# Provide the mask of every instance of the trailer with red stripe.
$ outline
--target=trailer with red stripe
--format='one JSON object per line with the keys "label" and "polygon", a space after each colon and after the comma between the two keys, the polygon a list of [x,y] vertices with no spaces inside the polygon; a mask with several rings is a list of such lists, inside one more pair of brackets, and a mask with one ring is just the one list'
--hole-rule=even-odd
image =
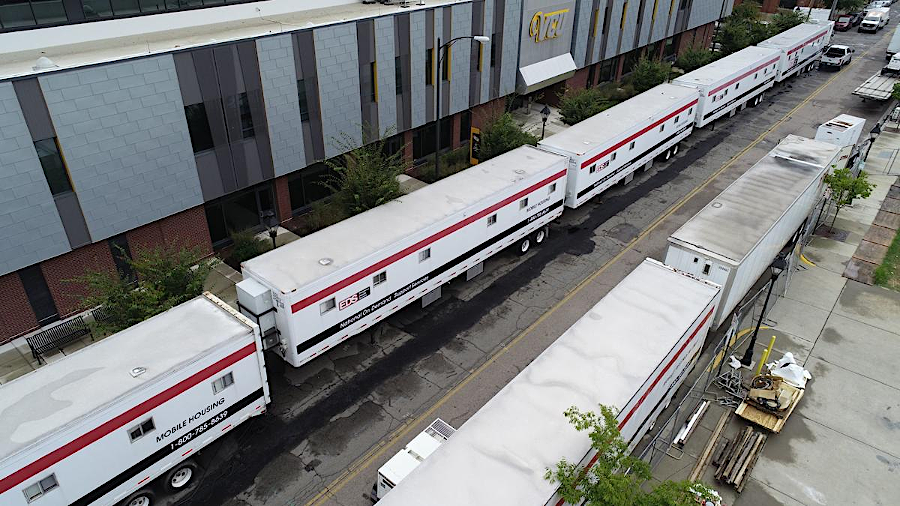
{"label": "trailer with red stripe", "polygon": [[672,84],[697,89],[699,104],[695,119],[695,126],[702,127],[725,115],[732,115],[747,105],[756,105],[761,101],[765,91],[773,87],[777,77],[777,70],[781,59],[780,50],[751,46],[731,54],[673,80]]}
{"label": "trailer with red stripe", "polygon": [[420,300],[425,305],[439,298],[442,285],[457,277],[471,278],[481,272],[484,260],[513,244],[521,254],[548,237],[547,225],[562,214],[567,158],[529,146],[523,146],[243,263],[244,280],[236,285],[242,312],[259,322],[266,339],[290,365],[298,367],[352,336],[366,330],[407,305]]}
{"label": "trailer with red stripe", "polygon": [[819,23],[804,23],[789,29],[775,36],[761,42],[756,46],[778,50],[781,56],[777,70],[776,81],[780,82],[803,71],[810,71],[820,59],[833,34],[834,23],[830,21],[824,21]]}
{"label": "trailer with red stripe", "polygon": [[596,410],[599,403],[618,407],[619,430],[632,449],[674,395],[697,360],[719,300],[719,285],[692,277],[648,258],[642,263],[459,428],[378,503],[387,506],[429,505],[437,506],[562,504],[553,485],[543,477],[546,469],[553,469],[561,458],[590,465],[594,459],[589,438],[571,427],[562,412],[574,405],[583,410]]}
{"label": "trailer with red stripe", "polygon": [[692,132],[698,97],[696,90],[670,84],[662,84],[540,141],[540,148],[569,157],[570,162],[567,177],[565,206],[575,208],[619,182],[629,182],[638,168],[648,168],[657,156],[667,160],[677,153],[678,143]]}
{"label": "trailer with red stripe", "polygon": [[43,506],[82,505],[109,505],[148,506],[161,495],[185,490],[198,472],[197,452],[254,415],[262,414],[270,399],[258,326],[210,294],[205,294],[49,364],[0,387],[0,505],[9,506],[36,504]]}

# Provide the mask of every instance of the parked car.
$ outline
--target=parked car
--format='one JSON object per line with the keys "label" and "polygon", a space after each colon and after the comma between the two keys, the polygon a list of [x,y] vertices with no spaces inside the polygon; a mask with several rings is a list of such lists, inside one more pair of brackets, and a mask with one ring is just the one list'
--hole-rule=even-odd
{"label": "parked car", "polygon": [[866,12],[862,11],[858,11],[849,14],[852,18],[852,25],[854,26],[858,26],[864,17]]}
{"label": "parked car", "polygon": [[853,19],[851,15],[847,14],[840,16],[835,23],[834,28],[837,31],[848,31],[853,25]]}
{"label": "parked car", "polygon": [[855,51],[853,48],[845,45],[832,45],[826,49],[820,61],[820,65],[823,66],[835,67],[839,69],[850,62]]}

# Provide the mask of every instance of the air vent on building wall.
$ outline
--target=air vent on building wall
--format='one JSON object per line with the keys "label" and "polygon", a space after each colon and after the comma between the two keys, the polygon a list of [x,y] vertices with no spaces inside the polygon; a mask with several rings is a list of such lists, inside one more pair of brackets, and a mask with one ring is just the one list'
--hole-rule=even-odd
{"label": "air vent on building wall", "polygon": [[59,67],[52,60],[45,56],[40,56],[36,61],[35,65],[33,66],[33,70],[36,71],[46,70]]}

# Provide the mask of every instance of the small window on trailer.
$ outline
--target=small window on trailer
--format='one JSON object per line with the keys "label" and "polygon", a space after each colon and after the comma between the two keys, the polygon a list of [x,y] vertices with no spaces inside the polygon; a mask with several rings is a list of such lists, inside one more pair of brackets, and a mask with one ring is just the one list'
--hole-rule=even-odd
{"label": "small window on trailer", "polygon": [[635,146],[635,141],[632,141],[629,145],[629,150],[633,150]]}
{"label": "small window on trailer", "polygon": [[332,310],[336,307],[335,298],[331,298],[321,303],[320,304],[320,314],[324,314]]}
{"label": "small window on trailer", "polygon": [[690,114],[694,113],[693,112],[693,108],[690,108],[688,112]]}
{"label": "small window on trailer", "polygon": [[58,487],[58,482],[54,473],[47,476],[28,486],[22,489],[28,503],[30,503],[41,497],[48,492]]}
{"label": "small window on trailer", "polygon": [[557,185],[556,183],[552,183],[549,187],[548,192],[548,194],[552,195],[556,191]]}
{"label": "small window on trailer", "polygon": [[128,429],[129,438],[132,443],[140,439],[145,435],[155,429],[153,418],[151,417]]}
{"label": "small window on trailer", "polygon": [[660,127],[659,131],[662,132],[664,131],[665,125],[664,123],[660,125]]}
{"label": "small window on trailer", "polygon": [[420,251],[419,254],[419,263],[423,262],[427,260],[431,257],[430,248],[426,248],[426,249]]}
{"label": "small window on trailer", "polygon": [[735,90],[739,89],[740,83],[736,83],[735,88]]}
{"label": "small window on trailer", "polygon": [[704,266],[702,271],[704,275],[708,275],[710,273],[711,265],[708,261]]}
{"label": "small window on trailer", "polygon": [[519,206],[520,210],[526,208],[528,204],[528,199],[527,197],[525,198],[520,200],[519,202]]}
{"label": "small window on trailer", "polygon": [[212,382],[212,387],[214,395],[219,393],[228,387],[234,384],[234,381],[232,372],[230,372],[217,379]]}
{"label": "small window on trailer", "polygon": [[727,96],[728,90],[727,88],[726,88],[722,96],[725,97],[723,96]]}
{"label": "small window on trailer", "polygon": [[387,278],[386,271],[383,271],[373,276],[373,286],[377,286],[385,282],[386,282]]}
{"label": "small window on trailer", "polygon": [[757,79],[758,77],[758,73],[757,71],[754,75],[754,79]]}
{"label": "small window on trailer", "polygon": [[680,119],[680,114],[679,116],[675,116],[674,119],[674,123],[678,123]]}
{"label": "small window on trailer", "polygon": [[615,152],[613,152],[611,156],[611,161],[614,161],[616,159],[617,153]]}
{"label": "small window on trailer", "polygon": [[596,164],[592,164],[589,169],[589,173],[592,174],[596,172],[596,168],[597,166]]}
{"label": "small window on trailer", "polygon": [[487,217],[487,226],[491,226],[497,223],[497,214],[495,213]]}

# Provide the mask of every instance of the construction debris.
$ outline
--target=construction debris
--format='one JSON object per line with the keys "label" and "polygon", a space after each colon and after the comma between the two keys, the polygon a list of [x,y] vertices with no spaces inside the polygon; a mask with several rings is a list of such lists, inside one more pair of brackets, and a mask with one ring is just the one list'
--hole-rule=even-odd
{"label": "construction debris", "polygon": [[742,491],[768,437],[765,433],[755,431],[752,427],[747,427],[731,442],[727,444],[723,451],[723,455],[719,457],[718,469],[715,475],[716,479],[725,483],[733,485],[739,493]]}
{"label": "construction debris", "polygon": [[700,421],[708,409],[711,401],[705,400],[700,403],[692,415],[688,419],[676,435],[673,444],[680,446],[683,446],[686,441],[694,431],[699,424]]}

